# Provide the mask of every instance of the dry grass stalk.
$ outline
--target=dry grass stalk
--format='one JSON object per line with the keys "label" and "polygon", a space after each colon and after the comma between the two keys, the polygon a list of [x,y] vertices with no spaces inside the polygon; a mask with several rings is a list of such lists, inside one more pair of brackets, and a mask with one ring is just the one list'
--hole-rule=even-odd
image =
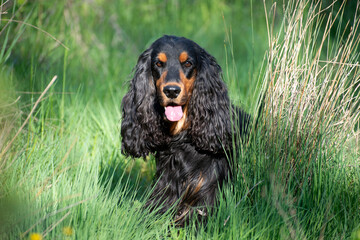
{"label": "dry grass stalk", "polygon": [[[279,35],[269,32],[269,37],[268,67],[266,71],[264,93],[264,107],[262,111],[262,126],[264,130],[266,145],[275,147],[271,151],[278,152],[279,159],[275,159],[288,168],[283,173],[283,178],[287,178],[289,172],[298,169],[298,165],[304,162],[308,165],[312,161],[316,159],[315,149],[321,149],[325,151],[331,151],[341,146],[353,132],[354,127],[359,119],[359,99],[358,93],[360,85],[360,66],[357,60],[360,55],[355,53],[358,48],[360,37],[359,30],[360,18],[355,18],[354,23],[349,30],[350,34],[340,36],[339,42],[332,42],[330,31],[334,26],[334,22],[341,14],[345,1],[334,17],[331,13],[326,18],[320,1],[290,1],[284,10],[285,15]],[[325,23],[325,29],[322,34],[320,26]],[[268,26],[270,32],[272,27]]]}

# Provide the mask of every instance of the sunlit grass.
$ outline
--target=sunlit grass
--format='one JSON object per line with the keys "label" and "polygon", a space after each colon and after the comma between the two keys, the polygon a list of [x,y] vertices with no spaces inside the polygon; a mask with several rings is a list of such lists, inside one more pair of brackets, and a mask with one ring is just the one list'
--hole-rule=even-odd
{"label": "sunlit grass", "polygon": [[[270,32],[269,50],[267,54],[268,61],[265,80],[262,84],[266,85],[263,95],[264,106],[261,111],[262,117],[260,122],[264,136],[264,144],[271,144],[275,147],[267,154],[273,155],[274,151],[279,154],[273,163],[279,164],[282,179],[287,179],[288,175],[299,168],[300,163],[308,166],[303,170],[307,171],[311,164],[317,162],[317,154],[322,150],[331,156],[337,153],[332,151],[340,151],[349,139],[355,137],[354,132],[355,126],[359,119],[359,86],[360,80],[359,65],[359,19],[355,19],[349,35],[340,35],[338,40],[342,44],[332,43],[329,33],[339,15],[325,17],[321,15],[320,3],[294,2],[289,3],[283,24],[283,31],[278,34]],[[323,35],[319,34],[321,24],[325,24]],[[290,172],[283,171],[285,169]]]}

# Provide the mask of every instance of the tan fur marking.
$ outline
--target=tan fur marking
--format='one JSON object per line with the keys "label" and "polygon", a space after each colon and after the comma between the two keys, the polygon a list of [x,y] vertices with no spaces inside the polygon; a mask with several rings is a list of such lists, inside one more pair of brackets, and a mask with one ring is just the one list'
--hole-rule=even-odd
{"label": "tan fur marking", "polygon": [[183,84],[185,88],[185,90],[188,95],[188,99],[190,99],[190,97],[192,94],[194,84],[196,76],[196,72],[195,71],[193,75],[190,79],[186,78],[186,77],[183,71],[180,71],[180,77],[181,81]]}
{"label": "tan fur marking", "polygon": [[165,53],[161,52],[158,54],[158,59],[162,62],[167,62],[167,57]]}
{"label": "tan fur marking", "polygon": [[165,71],[156,82],[156,86],[158,90],[162,90],[163,88],[165,78],[167,74],[167,71]]}
{"label": "tan fur marking", "polygon": [[198,178],[200,178],[197,185],[194,190],[193,192],[194,194],[198,192],[201,188],[203,184],[204,180],[203,176],[202,178],[202,174],[200,171],[200,177]]}
{"label": "tan fur marking", "polygon": [[[203,185],[204,179],[202,176],[202,173],[200,172],[198,183],[194,189],[192,191],[190,185],[188,185],[183,196],[185,196],[185,199],[189,194],[190,196],[198,193]],[[178,222],[182,220],[191,210],[191,208],[195,206],[196,202],[194,202],[194,200],[190,202],[183,202],[184,200],[183,198],[182,202],[186,207],[186,209],[181,212],[181,214],[176,216],[175,221],[176,222]],[[203,216],[206,216],[207,214],[201,210],[199,209],[197,209],[198,213]]]}
{"label": "tan fur marking", "polygon": [[185,62],[188,58],[188,53],[185,51],[183,51],[179,56],[179,60],[181,63]]}

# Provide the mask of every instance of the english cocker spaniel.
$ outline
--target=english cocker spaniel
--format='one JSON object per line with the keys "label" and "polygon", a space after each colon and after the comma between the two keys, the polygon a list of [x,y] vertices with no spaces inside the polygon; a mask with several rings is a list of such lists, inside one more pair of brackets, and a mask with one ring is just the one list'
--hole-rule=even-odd
{"label": "english cocker spaniel", "polygon": [[155,42],[139,56],[134,75],[131,81],[129,90],[122,100],[122,110],[123,118],[121,126],[122,146],[122,153],[134,157],[145,157],[150,154],[154,154],[156,161],[156,170],[153,193],[146,205],[152,210],[156,209],[161,213],[166,212],[171,206],[175,206],[175,223],[181,227],[189,220],[190,216],[195,216],[201,220],[206,219],[209,211],[216,201],[216,194],[226,180],[231,178],[233,165],[230,160],[238,141],[247,129],[250,116],[238,108],[232,106],[229,100],[227,88],[221,77],[221,68],[213,57],[197,44],[189,39],[173,36],[163,36]]}

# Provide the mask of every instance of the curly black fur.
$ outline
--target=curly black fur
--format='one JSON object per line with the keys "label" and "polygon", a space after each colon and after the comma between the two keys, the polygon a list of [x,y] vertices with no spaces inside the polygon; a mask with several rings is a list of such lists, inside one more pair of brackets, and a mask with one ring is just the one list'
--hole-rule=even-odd
{"label": "curly black fur", "polygon": [[[151,209],[160,208],[160,214],[166,211],[176,203],[176,212],[175,221],[179,225],[186,223],[191,215],[195,215],[202,219],[208,215],[207,208],[213,206],[216,200],[216,194],[225,181],[230,177],[232,165],[228,160],[228,154],[232,152],[234,137],[232,124],[236,121],[241,135],[247,128],[249,117],[246,113],[230,104],[227,88],[221,77],[221,68],[213,57],[193,41],[183,38],[172,36],[165,36],[155,41],[146,51],[140,55],[128,93],[124,97],[122,103],[122,110],[123,118],[121,126],[122,144],[122,153],[134,157],[145,157],[150,154],[155,154],[157,169],[154,190],[147,204]],[[187,109],[186,120],[187,125],[175,134],[171,132],[171,123],[164,116],[164,101],[161,88],[157,84],[165,67],[160,65],[162,69],[157,70],[156,63],[159,51],[165,52],[168,61],[165,76],[172,74],[172,80],[167,80],[166,84],[174,83],[183,86],[177,77],[178,71],[182,71],[195,79],[185,105]],[[184,63],[170,62],[179,58],[177,54],[183,51],[192,56],[191,67],[183,67]],[[174,70],[176,65],[180,69]]]}

